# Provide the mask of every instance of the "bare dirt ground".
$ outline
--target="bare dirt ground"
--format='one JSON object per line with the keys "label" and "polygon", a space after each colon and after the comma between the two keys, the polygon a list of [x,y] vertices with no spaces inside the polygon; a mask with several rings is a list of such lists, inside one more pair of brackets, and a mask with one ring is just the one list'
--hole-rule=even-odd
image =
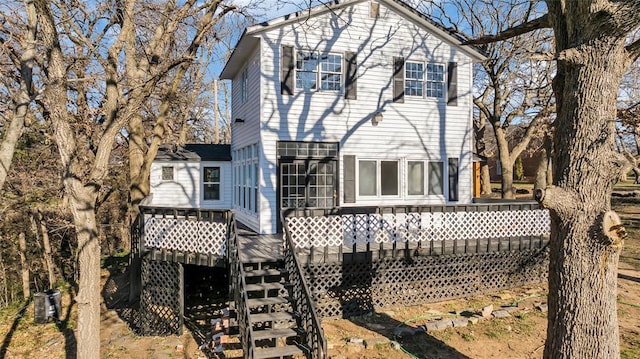
{"label": "bare dirt ground", "polygon": [[[395,308],[348,320],[329,320],[322,323],[329,342],[329,355],[333,358],[479,358],[541,358],[546,330],[546,314],[533,306],[546,301],[547,285],[542,285],[515,289],[489,295],[413,307]],[[133,332],[125,320],[131,315],[125,306],[128,278],[122,266],[115,265],[103,271],[104,284],[101,335],[101,358],[207,358],[194,338],[202,342],[203,332],[191,333],[187,328],[182,336],[154,337],[140,337]],[[0,335],[4,338],[0,351],[0,358],[74,358],[75,344],[73,329],[76,325],[76,307],[70,304],[74,295],[72,288],[62,288],[63,311],[61,323],[33,324],[33,307],[32,303],[20,304],[0,310]],[[640,198],[617,197],[613,199],[614,207],[622,217],[629,233],[620,260],[618,307],[622,359],[640,358],[640,281]],[[463,328],[450,328],[442,331],[399,337],[393,333],[402,327],[416,327],[436,317],[463,311],[474,311],[490,304],[496,307],[517,305],[518,309],[510,318],[486,320]],[[360,338],[366,341],[376,338],[381,342],[367,349],[358,344],[348,343],[353,338]],[[394,348],[389,344],[392,339],[402,346]]]}

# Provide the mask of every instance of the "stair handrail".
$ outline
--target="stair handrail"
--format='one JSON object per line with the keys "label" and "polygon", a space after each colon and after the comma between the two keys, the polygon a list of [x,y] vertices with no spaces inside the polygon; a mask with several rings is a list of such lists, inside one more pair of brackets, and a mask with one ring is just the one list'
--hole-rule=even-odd
{"label": "stair handrail", "polygon": [[255,350],[253,336],[254,338],[252,325],[249,320],[249,314],[248,297],[246,291],[245,273],[239,255],[239,249],[236,223],[235,218],[231,214],[229,229],[228,246],[227,250],[230,268],[230,280],[233,284],[232,289],[236,308],[237,320],[243,353],[244,358],[253,358]]}
{"label": "stair handrail", "polygon": [[295,246],[291,238],[290,231],[287,223],[283,214],[281,212],[281,219],[283,226],[284,245],[283,252],[286,268],[289,273],[289,281],[293,287],[292,289],[295,309],[300,315],[301,326],[305,333],[304,340],[306,345],[309,350],[308,357],[315,359],[322,359],[326,358],[327,352],[327,344],[325,336],[319,320],[314,302],[301,265],[296,253]]}

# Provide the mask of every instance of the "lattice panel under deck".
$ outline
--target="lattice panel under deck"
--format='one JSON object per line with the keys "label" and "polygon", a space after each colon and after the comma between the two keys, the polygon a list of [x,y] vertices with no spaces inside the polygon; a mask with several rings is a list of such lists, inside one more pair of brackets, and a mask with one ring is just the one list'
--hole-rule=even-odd
{"label": "lattice panel under deck", "polygon": [[145,247],[197,253],[209,254],[221,256],[225,255],[226,248],[227,224],[223,222],[213,222],[181,219],[173,218],[147,217],[144,223],[144,243]]}
{"label": "lattice panel under deck", "polygon": [[468,240],[536,236],[547,235],[550,231],[550,219],[547,209],[528,210],[459,212],[360,214],[294,217],[286,218],[286,222],[297,248],[349,245],[367,243],[380,243],[452,240]]}
{"label": "lattice panel under deck", "polygon": [[183,276],[182,265],[177,263],[162,261],[156,261],[143,258],[142,263],[142,288],[140,298],[140,320],[141,330],[143,335],[169,335],[176,334],[181,335],[183,322],[182,303],[183,290],[182,281]]}
{"label": "lattice panel under deck", "polygon": [[377,308],[412,305],[469,296],[531,283],[538,283],[546,279],[548,255],[544,248],[518,251],[452,255],[395,259],[386,259],[368,262],[312,264],[306,267],[308,282],[315,297],[319,315],[325,318],[348,317],[365,313]]}

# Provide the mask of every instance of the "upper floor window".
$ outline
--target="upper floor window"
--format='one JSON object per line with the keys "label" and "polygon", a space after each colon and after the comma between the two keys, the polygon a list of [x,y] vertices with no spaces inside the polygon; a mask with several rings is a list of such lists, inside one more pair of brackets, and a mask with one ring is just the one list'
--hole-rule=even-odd
{"label": "upper floor window", "polygon": [[220,200],[220,167],[203,167],[203,200]]}
{"label": "upper floor window", "polygon": [[435,63],[429,63],[425,64],[421,62],[410,61],[406,61],[405,66],[405,92],[406,96],[444,98],[445,80],[445,67],[443,64]]}
{"label": "upper floor window", "polygon": [[342,84],[342,55],[338,54],[324,53],[320,54],[319,52],[298,50],[296,60],[296,88],[307,90],[319,90],[337,91],[341,90]]}
{"label": "upper floor window", "polygon": [[445,85],[444,83],[445,79],[445,66],[442,64],[433,63],[429,63],[426,67],[426,78],[425,87],[427,97],[432,97],[443,98]]}
{"label": "upper floor window", "polygon": [[248,97],[248,72],[246,67],[242,72],[241,77],[241,101],[242,103],[246,102],[246,101]]}

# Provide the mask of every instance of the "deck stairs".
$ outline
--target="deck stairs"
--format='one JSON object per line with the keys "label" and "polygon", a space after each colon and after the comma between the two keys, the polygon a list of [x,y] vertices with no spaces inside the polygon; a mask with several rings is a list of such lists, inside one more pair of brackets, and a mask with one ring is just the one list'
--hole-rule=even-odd
{"label": "deck stairs", "polygon": [[284,268],[284,263],[281,259],[271,258],[255,258],[242,262],[244,278],[246,285],[245,289],[248,299],[249,321],[253,331],[253,348],[255,348],[253,358],[257,359],[272,358],[289,358],[306,357],[309,350],[302,345],[301,335],[304,335],[303,331],[298,325],[298,316],[293,309],[290,286],[288,284],[288,273]]}

